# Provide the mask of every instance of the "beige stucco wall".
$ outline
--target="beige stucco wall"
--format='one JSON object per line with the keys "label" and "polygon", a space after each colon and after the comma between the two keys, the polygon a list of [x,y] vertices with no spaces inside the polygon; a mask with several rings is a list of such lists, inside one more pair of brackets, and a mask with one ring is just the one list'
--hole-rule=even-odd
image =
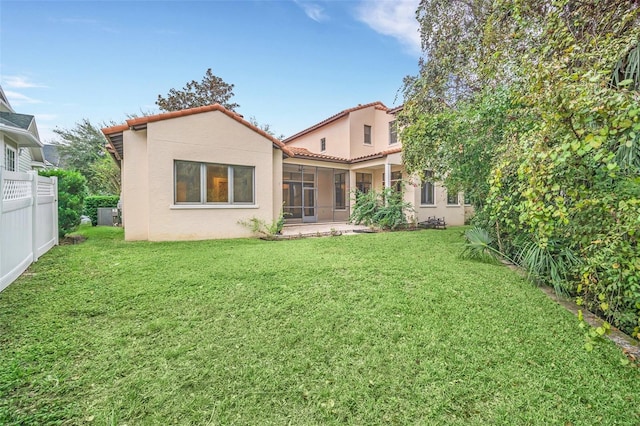
{"label": "beige stucco wall", "polygon": [[[319,153],[342,158],[349,158],[349,124],[348,115],[333,122],[329,125],[303,135],[287,146],[305,148],[314,153]],[[326,141],[326,151],[321,152],[321,140],[324,137]]]}
{"label": "beige stucco wall", "polygon": [[[282,175],[281,160],[273,161],[282,152],[273,148],[272,142],[249,128],[218,111],[213,111],[149,123],[146,131],[126,131],[124,140],[123,197],[125,220],[125,238],[129,240],[138,239],[147,239],[152,241],[209,239],[247,237],[252,235],[248,228],[239,224],[240,220],[247,221],[253,217],[259,218],[270,224],[280,209],[281,197],[274,194],[274,188],[280,193]],[[255,204],[250,206],[228,205],[221,206],[201,205],[174,205],[174,160],[180,160],[255,167]],[[279,180],[273,181],[278,174]]]}
{"label": "beige stucco wall", "polygon": [[[350,113],[350,129],[351,137],[350,158],[356,158],[384,151],[391,148],[402,146],[398,143],[393,145],[389,145],[389,122],[395,119],[393,115],[389,114],[385,111],[377,109],[373,106],[359,110]],[[364,144],[364,125],[368,125],[372,127],[372,144],[368,145]]]}
{"label": "beige stucco wall", "polygon": [[459,205],[447,205],[447,190],[436,182],[435,191],[435,205],[421,205],[421,187],[409,185],[413,192],[413,200],[415,207],[416,214],[418,222],[424,221],[433,216],[440,218],[444,217],[448,226],[455,226],[464,225],[465,221],[465,208],[463,204],[463,193],[458,194]]}
{"label": "beige stucco wall", "polygon": [[126,240],[147,240],[149,236],[148,222],[149,208],[148,162],[147,153],[147,130],[139,131],[124,131],[123,136],[123,160],[121,164],[121,199],[123,207],[122,213]]}

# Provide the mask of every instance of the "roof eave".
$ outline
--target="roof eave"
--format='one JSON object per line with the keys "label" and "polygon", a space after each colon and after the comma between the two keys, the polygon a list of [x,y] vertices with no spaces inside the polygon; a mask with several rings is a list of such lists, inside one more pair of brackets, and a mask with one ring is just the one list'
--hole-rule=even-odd
{"label": "roof eave", "polygon": [[27,130],[16,127],[10,126],[0,123],[0,131],[8,134],[17,142],[19,147],[39,148],[43,148],[43,144],[37,137]]}

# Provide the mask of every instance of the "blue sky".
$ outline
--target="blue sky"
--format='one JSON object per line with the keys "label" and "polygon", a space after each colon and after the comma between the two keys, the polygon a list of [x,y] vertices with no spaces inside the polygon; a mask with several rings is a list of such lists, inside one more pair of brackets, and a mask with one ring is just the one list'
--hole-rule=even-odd
{"label": "blue sky", "polygon": [[288,136],[347,108],[379,100],[390,107],[402,104],[400,90],[403,76],[417,74],[420,52],[418,26],[414,16],[418,0],[383,0],[161,1],[1,1],[0,6],[0,83],[16,112],[35,115],[42,141],[49,142],[55,138],[54,128],[71,128],[84,117],[96,125],[112,121],[123,123],[127,114],[158,110],[155,103],[158,94],[164,95],[172,88],[180,89],[190,80],[200,81],[208,68],[228,83],[235,85],[233,101],[241,105],[237,112],[269,126],[278,134]]}

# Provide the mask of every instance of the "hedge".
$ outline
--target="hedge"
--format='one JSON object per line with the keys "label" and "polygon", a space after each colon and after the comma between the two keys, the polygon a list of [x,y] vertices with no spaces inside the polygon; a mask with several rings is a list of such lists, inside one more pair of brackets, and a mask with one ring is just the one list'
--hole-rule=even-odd
{"label": "hedge", "polygon": [[98,208],[116,208],[120,197],[117,195],[111,195],[107,196],[90,196],[85,199],[85,214],[90,217],[92,225],[96,227],[98,220]]}

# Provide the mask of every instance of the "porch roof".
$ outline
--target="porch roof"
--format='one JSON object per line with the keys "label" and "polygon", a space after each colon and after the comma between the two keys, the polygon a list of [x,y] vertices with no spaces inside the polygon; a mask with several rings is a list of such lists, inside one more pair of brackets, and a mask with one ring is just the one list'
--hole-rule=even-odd
{"label": "porch roof", "polygon": [[307,159],[346,164],[354,164],[385,157],[389,155],[402,152],[402,147],[397,147],[371,154],[351,159],[329,156],[327,155],[314,153],[305,148],[297,147],[288,147],[295,154],[290,158],[299,159]]}
{"label": "porch roof", "polygon": [[299,147],[288,147],[293,153],[295,158],[302,158],[334,162],[344,163],[348,163],[350,161],[344,158],[314,153],[305,148]]}

